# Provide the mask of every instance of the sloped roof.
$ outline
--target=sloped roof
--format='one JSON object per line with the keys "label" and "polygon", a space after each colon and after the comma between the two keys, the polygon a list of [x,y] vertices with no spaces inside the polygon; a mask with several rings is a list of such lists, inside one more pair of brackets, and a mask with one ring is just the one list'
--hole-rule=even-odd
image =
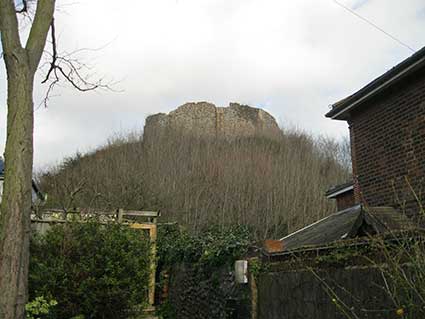
{"label": "sloped roof", "polygon": [[361,206],[359,205],[336,213],[307,226],[281,239],[285,251],[295,250],[305,246],[309,246],[324,245],[334,241],[339,240],[350,233],[360,216],[362,211]]}
{"label": "sloped roof", "polygon": [[416,228],[414,224],[403,214],[390,207],[374,207],[366,209],[360,205],[357,205],[333,214],[301,229],[281,239],[283,250],[276,254],[302,250],[306,248],[325,246],[337,241],[359,237],[368,234],[372,235],[377,234],[382,234],[393,231],[407,230],[411,230]]}
{"label": "sloped roof", "polygon": [[325,116],[333,119],[346,120],[350,117],[348,112],[364,104],[365,101],[403,79],[425,66],[425,47],[420,50],[394,67],[365,86],[353,94],[333,104],[331,109]]}
{"label": "sloped roof", "polygon": [[342,184],[336,185],[332,187],[326,191],[325,196],[328,198],[335,198],[339,195],[343,194],[350,191],[353,191],[354,187],[354,185],[353,181],[349,181],[347,182]]}

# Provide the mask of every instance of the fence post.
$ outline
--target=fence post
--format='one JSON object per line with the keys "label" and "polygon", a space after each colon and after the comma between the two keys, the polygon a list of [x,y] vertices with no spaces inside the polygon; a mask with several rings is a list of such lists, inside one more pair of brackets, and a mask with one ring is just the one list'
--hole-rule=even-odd
{"label": "fence post", "polygon": [[151,258],[150,267],[149,290],[149,303],[152,307],[153,306],[155,302],[155,288],[156,284],[155,280],[156,274],[156,266],[157,238],[157,225],[158,224],[154,223],[149,230],[151,243]]}
{"label": "fence post", "polygon": [[[249,280],[251,296],[251,319],[258,319],[258,290],[257,286],[256,277],[252,272],[249,272]],[[255,257],[254,260],[256,259]]]}
{"label": "fence post", "polygon": [[122,223],[124,210],[122,209],[118,209],[117,219],[118,223]]}

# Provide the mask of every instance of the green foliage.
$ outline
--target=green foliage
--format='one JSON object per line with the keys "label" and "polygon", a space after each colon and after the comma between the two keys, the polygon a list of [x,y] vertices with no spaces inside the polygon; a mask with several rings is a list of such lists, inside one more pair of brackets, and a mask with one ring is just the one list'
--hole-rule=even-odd
{"label": "green foliage", "polygon": [[175,264],[184,262],[196,265],[200,268],[216,268],[221,266],[230,264],[236,259],[246,254],[249,247],[253,240],[252,233],[246,226],[235,226],[226,228],[220,227],[211,227],[197,234],[191,234],[175,225],[159,227],[158,239],[158,254],[160,266],[165,268]]}
{"label": "green foliage", "polygon": [[25,305],[26,314],[26,318],[29,319],[43,319],[52,318],[49,315],[51,308],[57,305],[57,301],[53,299],[48,301],[43,296],[39,296],[34,299],[34,300],[30,302]]}
{"label": "green foliage", "polygon": [[167,300],[162,304],[158,310],[157,314],[160,318],[165,319],[175,319],[176,317],[174,306]]}
{"label": "green foliage", "polygon": [[371,252],[371,248],[367,246],[360,246],[358,247],[344,247],[333,249],[329,253],[317,256],[315,260],[317,265],[322,265],[322,266],[326,265],[331,266],[343,266],[351,263],[356,259],[365,257],[369,253]]}
{"label": "green foliage", "polygon": [[139,231],[120,225],[100,225],[94,222],[87,223],[73,223],[55,226],[43,236],[34,236],[31,246],[30,274],[29,278],[30,296],[45,296],[59,300],[54,312],[55,318],[69,318],[82,315],[86,318],[127,318],[136,306],[147,300],[147,292],[149,272],[150,248],[149,240]]}
{"label": "green foliage", "polygon": [[[179,294],[179,300],[168,300],[160,307],[158,315],[165,319],[172,319],[187,316],[186,312],[183,308],[188,304],[193,304],[195,309],[190,313],[195,313],[198,306],[198,301],[208,300],[211,305],[208,309],[210,318],[217,318],[224,313],[229,292],[222,291],[223,271],[228,275],[228,268],[232,267],[235,260],[244,256],[253,242],[253,232],[246,227],[238,226],[225,228],[219,227],[211,227],[197,234],[192,234],[180,228],[176,225],[159,227],[158,236],[158,262],[159,270],[165,269],[170,270],[179,264],[184,264],[183,268],[176,268],[186,272],[186,279],[178,279],[175,293]],[[200,306],[204,309],[208,306]]]}
{"label": "green foliage", "polygon": [[258,278],[260,274],[266,272],[270,270],[269,264],[267,263],[262,262],[261,259],[258,258],[254,258],[249,260],[249,272],[256,278]]}

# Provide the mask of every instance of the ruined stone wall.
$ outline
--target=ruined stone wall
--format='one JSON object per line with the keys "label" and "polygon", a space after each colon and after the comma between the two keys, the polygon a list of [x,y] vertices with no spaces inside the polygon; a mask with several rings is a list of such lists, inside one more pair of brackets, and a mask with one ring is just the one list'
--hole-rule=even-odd
{"label": "ruined stone wall", "polygon": [[180,130],[180,131],[198,136],[219,137],[263,136],[272,137],[277,137],[282,134],[275,119],[268,113],[263,110],[240,104],[232,103],[227,107],[217,107],[213,104],[205,102],[200,102],[196,103],[186,103],[168,114],[160,113],[147,117],[144,130],[145,138],[157,136],[167,129]]}

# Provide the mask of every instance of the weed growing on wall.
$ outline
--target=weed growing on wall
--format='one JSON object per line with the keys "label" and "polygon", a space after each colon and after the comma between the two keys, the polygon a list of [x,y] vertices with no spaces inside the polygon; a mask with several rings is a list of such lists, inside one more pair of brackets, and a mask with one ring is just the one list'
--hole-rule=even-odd
{"label": "weed growing on wall", "polygon": [[345,266],[352,260],[359,261],[358,257],[362,257],[366,267],[369,267],[369,271],[377,271],[380,275],[380,279],[373,284],[380,288],[386,304],[377,304],[370,307],[356,303],[358,291],[350,291],[345,287],[340,286],[331,280],[322,278],[319,271],[312,267],[307,267],[317,280],[321,283],[323,288],[338,311],[346,318],[358,319],[363,318],[381,318],[385,317],[410,319],[425,318],[425,241],[422,231],[405,231],[403,232],[393,232],[381,237],[370,237],[367,245],[363,246],[360,251],[351,251],[347,249],[342,255],[343,247],[327,255],[317,257],[317,261],[322,265]]}
{"label": "weed growing on wall", "polygon": [[376,264],[382,274],[384,284],[383,288],[394,304],[394,311],[399,317],[408,319],[421,318],[425,318],[425,240],[422,233],[419,237],[418,234],[405,234],[390,246],[380,239],[377,243],[381,249],[385,259],[385,263]]}

